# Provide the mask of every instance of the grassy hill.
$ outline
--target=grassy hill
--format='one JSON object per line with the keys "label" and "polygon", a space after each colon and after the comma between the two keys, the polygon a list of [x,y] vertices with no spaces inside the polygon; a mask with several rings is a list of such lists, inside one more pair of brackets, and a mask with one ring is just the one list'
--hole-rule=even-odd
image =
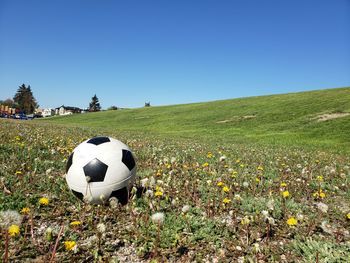
{"label": "grassy hill", "polygon": [[134,133],[173,138],[183,137],[183,138],[203,140],[211,142],[227,142],[244,143],[248,142],[268,144],[287,145],[303,145],[330,148],[338,150],[345,150],[350,148],[350,114],[350,88],[340,88],[287,94],[234,99],[200,103],[156,107],[110,111],[51,118],[48,122],[69,125],[77,125],[87,127],[93,127],[121,132]]}

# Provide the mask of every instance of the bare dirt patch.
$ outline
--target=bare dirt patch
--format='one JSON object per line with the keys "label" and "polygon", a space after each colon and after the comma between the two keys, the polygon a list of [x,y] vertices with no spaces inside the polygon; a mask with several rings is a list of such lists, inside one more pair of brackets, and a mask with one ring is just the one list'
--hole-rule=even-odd
{"label": "bare dirt patch", "polygon": [[319,115],[314,118],[317,122],[321,122],[330,120],[340,118],[345,117],[350,115],[350,113],[330,113],[328,114],[323,114]]}
{"label": "bare dirt patch", "polygon": [[231,122],[237,120],[246,120],[256,118],[256,115],[247,115],[243,116],[234,116],[230,119],[221,120],[216,122],[218,124],[226,123]]}

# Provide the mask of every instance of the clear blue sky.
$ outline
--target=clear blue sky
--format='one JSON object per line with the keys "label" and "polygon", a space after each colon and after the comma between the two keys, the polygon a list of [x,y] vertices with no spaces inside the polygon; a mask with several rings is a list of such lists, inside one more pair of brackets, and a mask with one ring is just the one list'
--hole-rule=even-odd
{"label": "clear blue sky", "polygon": [[165,105],[260,95],[338,87],[350,86],[350,0],[218,0],[178,0],[174,1],[132,0],[128,1],[68,0],[47,1],[31,0],[0,0],[0,99],[12,98],[21,83],[31,84],[34,95],[41,107],[57,107],[61,105],[87,107],[92,97],[96,92],[103,109],[113,105],[124,107],[142,107],[145,101],[150,101],[152,105]]}

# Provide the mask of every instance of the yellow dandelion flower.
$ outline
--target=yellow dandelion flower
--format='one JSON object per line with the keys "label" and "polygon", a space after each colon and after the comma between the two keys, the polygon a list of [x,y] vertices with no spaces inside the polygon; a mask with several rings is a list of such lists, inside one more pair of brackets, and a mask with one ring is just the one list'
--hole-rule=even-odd
{"label": "yellow dandelion flower", "polygon": [[167,164],[166,167],[168,169],[172,168],[171,167],[171,164]]}
{"label": "yellow dandelion flower", "polygon": [[66,250],[73,250],[76,246],[76,242],[74,241],[65,241],[64,244]]}
{"label": "yellow dandelion flower", "polygon": [[15,175],[22,175],[23,174],[22,171],[18,170],[19,171],[16,171]]}
{"label": "yellow dandelion flower", "polygon": [[296,226],[298,223],[297,219],[293,217],[291,217],[287,220],[287,224],[290,226]]}
{"label": "yellow dandelion flower", "polygon": [[262,171],[265,169],[261,166],[259,166],[258,165],[257,170]]}
{"label": "yellow dandelion flower", "polygon": [[8,229],[8,234],[12,237],[19,235],[20,231],[20,229],[18,225],[11,225]]}
{"label": "yellow dandelion flower", "polygon": [[224,183],[221,181],[217,183],[217,186],[221,187],[224,186]]}
{"label": "yellow dandelion flower", "polygon": [[162,192],[158,190],[153,194],[157,197],[159,197],[163,196],[163,192]]}
{"label": "yellow dandelion flower", "polygon": [[73,221],[69,224],[72,226],[76,226],[81,225],[81,221]]}
{"label": "yellow dandelion flower", "polygon": [[260,182],[260,178],[256,177],[255,180],[258,184]]}
{"label": "yellow dandelion flower", "polygon": [[347,214],[347,219],[349,219],[350,221],[350,213]]}
{"label": "yellow dandelion flower", "polygon": [[208,167],[210,165],[208,164],[210,163],[206,162],[201,166],[204,167]]}
{"label": "yellow dandelion flower", "polygon": [[156,176],[161,176],[162,175],[162,171],[161,170],[157,170]]}
{"label": "yellow dandelion flower", "polygon": [[226,163],[224,166],[224,168],[228,168],[229,167]]}
{"label": "yellow dandelion flower", "polygon": [[325,198],[326,196],[326,195],[322,190],[321,188],[320,190],[314,193],[313,192],[313,197],[320,198]]}
{"label": "yellow dandelion flower", "polygon": [[30,210],[31,209],[27,207],[23,207],[25,208],[22,208],[20,212],[23,214],[29,214]]}
{"label": "yellow dandelion flower", "polygon": [[288,185],[284,182],[281,182],[280,187],[286,187]]}
{"label": "yellow dandelion flower", "polygon": [[240,163],[241,161],[242,160],[238,159],[237,158],[236,163]]}
{"label": "yellow dandelion flower", "polygon": [[289,191],[284,191],[283,190],[282,195],[284,198],[288,198],[290,195]]}
{"label": "yellow dandelion flower", "polygon": [[207,153],[207,158],[212,158],[213,156],[214,155],[210,152]]}
{"label": "yellow dandelion flower", "polygon": [[243,225],[247,225],[251,222],[250,221],[248,217],[245,217],[241,219],[240,223]]}
{"label": "yellow dandelion flower", "polygon": [[229,204],[231,201],[232,200],[228,198],[224,198],[223,201],[224,204]]}
{"label": "yellow dandelion flower", "polygon": [[224,186],[222,190],[226,193],[228,193],[230,190],[231,189],[227,186]]}
{"label": "yellow dandelion flower", "polygon": [[43,197],[39,199],[39,204],[42,205],[47,206],[49,203],[49,199],[45,197]]}

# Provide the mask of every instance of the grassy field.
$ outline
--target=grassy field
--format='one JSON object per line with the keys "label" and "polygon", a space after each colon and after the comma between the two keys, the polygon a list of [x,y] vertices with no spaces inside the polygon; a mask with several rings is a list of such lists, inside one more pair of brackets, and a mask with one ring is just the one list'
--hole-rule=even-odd
{"label": "grassy field", "polygon": [[[328,114],[327,118],[350,112],[349,88],[193,104],[93,113],[35,121],[0,120],[0,223],[1,235],[0,252],[3,262],[100,262],[347,262],[350,257],[350,199],[349,116],[318,122],[319,115]],[[117,138],[129,145],[135,154],[138,169],[136,182],[128,205],[92,205],[81,202],[70,192],[65,181],[65,168],[68,156],[80,142],[95,135],[105,135]],[[157,212],[165,218],[156,220],[154,216]],[[142,186],[145,191],[141,196],[137,192]]]}
{"label": "grassy field", "polygon": [[50,122],[59,124],[74,125],[137,134],[143,133],[147,135],[177,138],[201,139],[207,142],[223,144],[232,143],[260,143],[266,145],[280,145],[312,147],[331,149],[338,151],[348,151],[350,147],[350,116],[324,121],[319,121],[322,115],[329,114],[350,113],[350,88],[341,88],[308,92],[237,99],[193,104],[156,107],[112,111],[52,118]]}

